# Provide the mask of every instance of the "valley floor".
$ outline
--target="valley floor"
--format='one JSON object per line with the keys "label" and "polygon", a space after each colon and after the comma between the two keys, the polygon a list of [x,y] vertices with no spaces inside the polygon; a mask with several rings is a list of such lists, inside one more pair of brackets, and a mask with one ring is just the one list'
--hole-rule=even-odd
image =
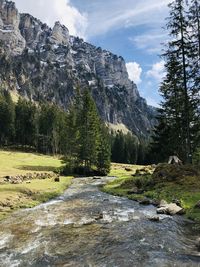
{"label": "valley floor", "polygon": [[21,208],[26,208],[35,206],[43,202],[45,202],[63,193],[66,188],[71,184],[72,177],[60,177],[60,182],[55,182],[54,178],[40,179],[34,179],[26,181],[22,183],[17,184],[13,184],[5,182],[3,177],[7,176],[26,175],[41,173],[50,174],[58,167],[62,166],[62,162],[57,158],[49,156],[42,155],[30,153],[15,152],[9,151],[0,151],[0,220],[4,218],[10,214],[14,210]]}

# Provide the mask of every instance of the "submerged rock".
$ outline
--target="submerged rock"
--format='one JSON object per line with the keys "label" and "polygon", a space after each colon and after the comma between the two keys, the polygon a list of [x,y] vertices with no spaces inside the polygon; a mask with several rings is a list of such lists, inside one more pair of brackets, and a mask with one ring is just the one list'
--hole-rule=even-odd
{"label": "submerged rock", "polygon": [[160,217],[158,216],[154,216],[147,218],[151,221],[158,222],[160,221]]}

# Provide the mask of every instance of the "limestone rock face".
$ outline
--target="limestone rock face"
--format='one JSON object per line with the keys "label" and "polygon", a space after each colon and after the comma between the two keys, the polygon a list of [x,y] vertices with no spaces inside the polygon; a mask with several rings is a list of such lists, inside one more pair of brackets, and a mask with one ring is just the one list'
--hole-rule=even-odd
{"label": "limestone rock face", "polygon": [[124,125],[138,136],[147,138],[150,134],[155,121],[156,110],[152,107],[148,106],[145,100],[140,97],[136,84],[129,80],[127,71],[124,59],[107,51],[88,43],[77,37],[70,36],[67,28],[57,21],[52,29],[39,20],[28,14],[19,14],[14,3],[3,0],[0,0],[0,40],[3,41],[3,46],[6,53],[10,53],[9,63],[11,67],[8,74],[13,78],[3,82],[10,88],[16,87],[18,93],[36,101],[43,100],[54,102],[66,109],[73,100],[75,93],[75,89],[78,85],[82,91],[85,87],[90,89],[97,106],[99,112],[103,120],[111,124],[120,125]]}
{"label": "limestone rock face", "polygon": [[70,38],[68,29],[63,25],[61,25],[59,21],[57,21],[54,26],[52,31],[50,39],[54,44],[55,41],[55,44],[62,45],[68,45],[69,43],[69,38]]}
{"label": "limestone rock face", "polygon": [[6,45],[11,54],[15,55],[19,54],[24,50],[25,46],[25,41],[20,32],[19,29],[20,16],[16,8],[14,3],[2,0],[0,2],[0,40],[1,40],[6,43]]}

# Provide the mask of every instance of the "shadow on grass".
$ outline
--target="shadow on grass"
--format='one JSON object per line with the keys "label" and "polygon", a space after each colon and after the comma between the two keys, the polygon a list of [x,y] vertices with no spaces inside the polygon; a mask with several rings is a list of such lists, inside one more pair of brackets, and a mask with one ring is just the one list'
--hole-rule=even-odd
{"label": "shadow on grass", "polygon": [[56,171],[57,167],[47,166],[34,166],[25,165],[21,166],[17,166],[16,168],[21,170],[32,171],[44,171],[42,172],[49,171]]}

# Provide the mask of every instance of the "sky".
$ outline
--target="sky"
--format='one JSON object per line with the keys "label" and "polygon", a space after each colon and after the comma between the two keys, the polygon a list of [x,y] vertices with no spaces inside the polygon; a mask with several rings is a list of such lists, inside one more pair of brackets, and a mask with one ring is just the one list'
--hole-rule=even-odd
{"label": "sky", "polygon": [[110,51],[125,59],[129,77],[132,80],[137,84],[141,96],[145,98],[148,104],[155,106],[159,105],[161,98],[158,91],[160,82],[164,76],[164,62],[160,56],[163,47],[162,43],[166,42],[168,37],[166,32],[163,28],[165,25],[165,19],[168,15],[168,5],[172,0],[36,0],[14,0],[19,11],[29,13],[52,27],[55,21],[59,21],[63,24],[68,27],[70,34],[81,37],[86,41]]}

